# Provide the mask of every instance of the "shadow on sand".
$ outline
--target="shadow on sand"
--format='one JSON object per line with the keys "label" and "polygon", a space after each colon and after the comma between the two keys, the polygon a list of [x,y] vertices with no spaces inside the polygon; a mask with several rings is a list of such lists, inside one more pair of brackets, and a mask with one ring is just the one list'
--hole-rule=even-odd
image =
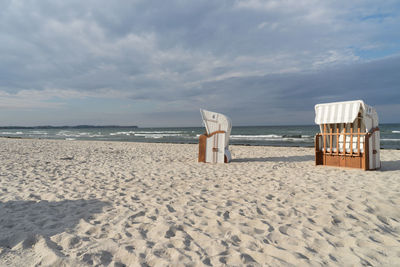
{"label": "shadow on sand", "polygon": [[[302,156],[298,156],[278,157],[273,157],[251,158],[242,158],[232,159],[231,163],[232,162],[295,162],[310,161],[314,161],[315,159],[313,155],[306,155]],[[382,167],[378,170],[383,171],[393,171],[400,170],[400,160],[396,160],[398,161],[382,161]]]}
{"label": "shadow on sand", "polygon": [[94,214],[103,212],[103,207],[110,204],[96,199],[88,200],[80,200],[67,200],[56,202],[42,201],[16,201],[0,202],[0,248],[11,248],[22,242],[22,247],[26,248],[30,247],[36,243],[37,236],[42,236],[49,244],[51,242],[49,237],[67,231],[72,228],[76,227],[81,219],[88,221],[92,219]]}
{"label": "shadow on sand", "polygon": [[232,162],[296,162],[309,161],[313,161],[314,159],[314,155],[305,155],[303,156],[298,156],[278,157],[272,157],[252,158],[244,158],[232,159]]}
{"label": "shadow on sand", "polygon": [[393,171],[400,170],[400,160],[396,160],[398,161],[383,161],[381,162],[381,166],[380,171]]}

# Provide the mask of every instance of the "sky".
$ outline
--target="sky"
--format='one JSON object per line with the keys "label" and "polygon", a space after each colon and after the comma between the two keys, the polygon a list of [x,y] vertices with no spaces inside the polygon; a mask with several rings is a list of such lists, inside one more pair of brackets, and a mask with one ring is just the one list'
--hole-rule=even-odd
{"label": "sky", "polygon": [[17,125],[25,126],[46,125],[135,125],[145,127],[201,126],[200,108],[223,113],[230,117],[234,125],[297,125],[314,123],[314,105],[318,103],[361,99],[376,109],[382,123],[400,123],[400,4],[399,0],[371,1],[264,0],[130,0],[78,0],[0,0],[0,126]]}

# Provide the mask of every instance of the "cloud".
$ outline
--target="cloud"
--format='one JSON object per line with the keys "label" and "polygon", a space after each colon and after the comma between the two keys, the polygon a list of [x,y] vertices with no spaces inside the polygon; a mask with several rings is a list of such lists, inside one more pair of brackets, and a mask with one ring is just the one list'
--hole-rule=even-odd
{"label": "cloud", "polygon": [[[286,116],[283,110],[295,107],[303,111],[284,119],[288,123],[307,122],[310,116],[305,105],[317,101],[357,96],[355,92],[381,104],[395,94],[395,72],[388,67],[397,64],[400,40],[398,32],[400,7],[396,1],[375,2],[323,1],[309,0],[293,1],[256,0],[218,1],[159,1],[155,0],[115,1],[95,0],[83,1],[25,1],[3,1],[0,13],[0,108],[7,108],[7,117],[2,121],[10,123],[17,112],[11,111],[29,107],[33,112],[44,108],[59,109],[76,108],[71,102],[81,103],[82,117],[88,117],[102,108],[107,115],[119,108],[118,101],[124,104],[131,103],[134,108],[128,115],[155,125],[166,120],[152,116],[150,110],[159,116],[170,113],[175,116],[184,110],[188,122],[196,116],[198,107],[205,106],[233,113],[241,118],[238,123],[257,123],[256,116],[260,116],[263,124],[275,123],[276,116],[262,116],[258,113],[270,114],[278,113]],[[102,107],[84,104],[94,99],[102,99]],[[384,85],[386,98],[373,91]],[[75,119],[71,114],[70,120],[72,125]],[[119,117],[109,118],[118,122]]]}

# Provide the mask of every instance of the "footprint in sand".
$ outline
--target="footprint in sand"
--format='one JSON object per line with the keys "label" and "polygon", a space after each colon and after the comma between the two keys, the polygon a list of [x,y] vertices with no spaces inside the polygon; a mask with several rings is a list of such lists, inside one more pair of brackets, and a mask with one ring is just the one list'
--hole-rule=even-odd
{"label": "footprint in sand", "polygon": [[166,205],[167,208],[170,213],[176,212],[176,211],[172,206],[168,205]]}
{"label": "footprint in sand", "polygon": [[353,215],[349,213],[346,213],[345,216],[351,219],[357,220],[358,222],[358,218]]}
{"label": "footprint in sand", "polygon": [[95,253],[91,254],[87,253],[83,255],[83,261],[90,265],[94,265],[95,261],[97,263],[99,263],[104,266],[108,266],[112,261],[113,256],[110,252],[106,251],[100,251],[99,253]]}
{"label": "footprint in sand", "polygon": [[190,246],[193,239],[192,238],[190,235],[186,235],[184,240],[183,243],[185,245],[184,249],[188,251],[190,251]]}
{"label": "footprint in sand", "polygon": [[303,254],[298,252],[295,253],[296,258],[301,259],[309,260],[309,258]]}
{"label": "footprint in sand", "polygon": [[285,226],[280,226],[279,228],[279,232],[285,235],[288,235],[287,232],[290,225],[283,225]]}
{"label": "footprint in sand", "polygon": [[311,218],[307,218],[307,219],[310,223],[315,224],[316,222]]}
{"label": "footprint in sand", "polygon": [[342,223],[342,221],[339,217],[335,216],[332,216],[332,222],[331,220],[332,225],[337,226],[341,223]]}
{"label": "footprint in sand", "polygon": [[313,253],[317,253],[317,251],[312,248],[307,246],[308,247],[305,247],[308,251]]}
{"label": "footprint in sand", "polygon": [[261,220],[261,222],[267,225],[269,226],[267,227],[269,227],[267,231],[270,232],[274,231],[275,228],[269,223],[267,221],[263,220]]}
{"label": "footprint in sand", "polygon": [[166,231],[165,238],[170,238],[175,236],[176,234],[176,228],[173,226],[171,226],[167,232]]}
{"label": "footprint in sand", "polygon": [[223,215],[224,219],[224,220],[228,220],[230,218],[229,213],[229,211],[225,211]]}
{"label": "footprint in sand", "polygon": [[155,242],[149,241],[146,242],[146,247],[149,248],[153,248],[155,244]]}
{"label": "footprint in sand", "polygon": [[157,250],[153,250],[153,255],[154,255],[160,258],[165,254],[165,250],[161,249],[155,249]]}
{"label": "footprint in sand", "polygon": [[259,215],[263,215],[263,213],[257,206],[256,210]]}
{"label": "footprint in sand", "polygon": [[145,211],[141,211],[129,217],[130,220],[134,220],[135,218],[144,216],[146,214]]}
{"label": "footprint in sand", "polygon": [[377,219],[383,223],[387,225],[389,225],[388,219],[385,217],[378,215],[377,214]]}
{"label": "footprint in sand", "polygon": [[227,263],[226,258],[227,257],[220,257],[219,260],[222,264],[226,264]]}
{"label": "footprint in sand", "polygon": [[329,257],[332,261],[337,262],[336,256],[335,258],[332,254],[329,254]]}
{"label": "footprint in sand", "polygon": [[211,263],[210,258],[207,257],[207,258],[202,261],[202,263],[208,266],[213,266]]}
{"label": "footprint in sand", "polygon": [[244,264],[246,264],[257,263],[251,256],[245,253],[242,253],[240,256],[241,259]]}
{"label": "footprint in sand", "polygon": [[71,237],[68,241],[67,244],[68,242],[68,248],[73,248],[77,246],[81,241],[81,239],[77,236],[73,236],[75,237]]}
{"label": "footprint in sand", "polygon": [[128,252],[133,253],[133,252],[135,248],[132,246],[126,246],[125,248]]}
{"label": "footprint in sand", "polygon": [[270,194],[267,196],[266,195],[266,199],[271,200],[275,197],[276,196],[274,196]]}
{"label": "footprint in sand", "polygon": [[235,246],[239,246],[241,241],[241,240],[237,235],[233,235],[231,238],[232,244]]}

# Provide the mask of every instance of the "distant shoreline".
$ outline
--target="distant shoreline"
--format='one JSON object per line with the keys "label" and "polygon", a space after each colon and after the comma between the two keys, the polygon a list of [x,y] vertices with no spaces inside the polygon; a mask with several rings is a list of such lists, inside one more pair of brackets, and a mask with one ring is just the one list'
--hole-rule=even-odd
{"label": "distant shoreline", "polygon": [[[162,141],[154,142],[148,141],[116,140],[102,140],[80,139],[72,139],[40,138],[27,137],[7,136],[0,136],[0,139],[7,139],[30,140],[37,140],[62,141],[66,141],[81,142],[79,141],[88,142],[118,142],[135,143],[139,143],[158,144],[156,143],[165,144],[176,144],[180,145],[185,144],[197,145],[197,142],[174,142]],[[255,144],[237,143],[233,143],[228,146],[240,146],[259,147],[263,147],[297,148],[313,148],[313,145],[303,145],[305,146],[297,145],[282,145],[260,144]],[[379,149],[386,150],[400,150],[400,149],[396,148],[386,148],[382,147]]]}

